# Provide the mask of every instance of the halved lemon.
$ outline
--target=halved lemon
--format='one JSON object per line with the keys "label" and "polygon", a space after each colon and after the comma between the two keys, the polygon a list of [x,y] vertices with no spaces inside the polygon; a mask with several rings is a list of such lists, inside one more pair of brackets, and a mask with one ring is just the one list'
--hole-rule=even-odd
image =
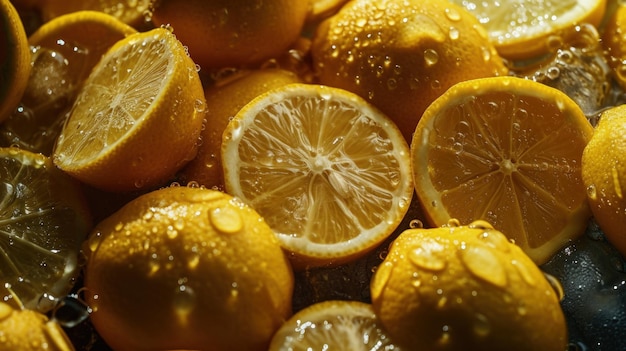
{"label": "halved lemon", "polygon": [[55,146],[52,158],[58,167],[84,182],[100,189],[123,192],[159,186],[171,179],[177,171],[196,155],[199,136],[206,113],[204,92],[194,62],[190,59],[183,46],[168,29],[157,28],[150,31],[130,35],[114,44],[93,69],[79,93]]}
{"label": "halved lemon", "polygon": [[371,305],[363,302],[343,300],[330,300],[311,305],[297,313],[284,323],[282,327],[275,333],[268,351],[297,351],[320,350],[349,350],[353,351],[388,350],[400,350],[389,337],[376,315]]}
{"label": "halved lemon", "polygon": [[581,160],[583,151],[594,130],[577,104],[562,92],[534,81],[511,77],[498,77],[466,81],[453,86],[428,108],[417,126],[411,147],[414,179],[417,194],[432,225],[439,226],[447,224],[452,217],[464,224],[483,219],[515,241],[536,263],[541,264],[568,242],[583,233],[590,215],[585,189],[581,177]]}
{"label": "halved lemon", "polygon": [[340,89],[317,85],[291,84],[270,91],[256,98],[243,107],[227,127],[223,135],[222,158],[226,191],[252,206],[263,216],[277,234],[284,248],[291,253],[295,267],[321,265],[344,262],[364,254],[390,235],[400,222],[408,209],[413,191],[408,146],[400,131],[390,119],[357,95]]}
{"label": "halved lemon", "polygon": [[450,0],[450,2],[460,5],[477,17],[485,27],[491,40],[500,54],[505,58],[518,59],[530,58],[547,52],[551,46],[551,41],[560,41],[561,31],[579,24],[586,23],[598,26],[602,20],[606,9],[607,0],[559,0],[555,1],[533,0],[494,0],[482,1]]}

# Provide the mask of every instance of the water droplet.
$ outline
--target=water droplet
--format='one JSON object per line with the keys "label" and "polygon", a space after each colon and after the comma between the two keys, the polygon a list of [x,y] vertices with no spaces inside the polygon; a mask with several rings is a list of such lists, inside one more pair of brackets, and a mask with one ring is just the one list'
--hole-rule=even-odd
{"label": "water droplet", "polygon": [[498,250],[504,252],[509,252],[511,247],[509,240],[505,235],[497,231],[493,230],[486,230],[479,234],[479,238],[484,242],[490,247]]}
{"label": "water droplet", "polygon": [[426,49],[424,52],[424,60],[427,67],[430,67],[434,65],[438,62],[439,58],[439,54],[433,49]]}
{"label": "water droplet", "polygon": [[507,283],[507,277],[506,272],[502,264],[495,254],[490,250],[484,247],[478,246],[470,246],[460,251],[460,258],[469,271],[478,278],[486,282],[494,285],[498,287],[505,287]]}
{"label": "water droplet", "polygon": [[172,303],[180,322],[185,323],[187,322],[187,317],[193,310],[196,305],[196,301],[197,297],[194,291],[189,285],[182,284],[177,287]]}
{"label": "water droplet", "polygon": [[356,26],[360,27],[364,27],[367,23],[367,19],[365,18],[361,18],[357,19],[355,23],[356,25]]}
{"label": "water droplet", "polygon": [[91,250],[91,252],[95,252],[97,249],[101,242],[102,236],[102,232],[98,231],[89,236],[87,244],[88,244],[89,250]]}
{"label": "water droplet", "polygon": [[209,218],[210,222],[214,227],[217,231],[224,233],[231,234],[239,232],[243,227],[243,221],[240,214],[235,208],[229,207],[220,207],[222,208],[217,208],[209,212]]}
{"label": "water droplet", "polygon": [[86,320],[89,316],[91,310],[85,302],[76,295],[68,295],[59,302],[52,312],[52,318],[64,327],[71,328],[76,326]]}
{"label": "water droplet", "polygon": [[448,19],[452,21],[457,21],[461,20],[461,15],[456,9],[450,8],[446,8],[445,10],[445,14]]}
{"label": "water droplet", "polygon": [[416,266],[419,268],[430,271],[441,271],[446,267],[447,263],[444,253],[445,247],[444,245],[433,239],[424,239],[419,243],[417,247],[411,250],[408,255],[408,259]]}
{"label": "water droplet", "polygon": [[535,285],[536,281],[529,269],[529,267],[528,267],[521,262],[517,261],[518,260],[514,260],[510,262],[516,269],[519,273],[522,278],[527,284],[531,285]]}
{"label": "water droplet", "polygon": [[461,225],[461,221],[455,218],[451,218],[451,220],[450,218],[445,226],[448,227],[453,228],[460,227]]}
{"label": "water droplet", "polygon": [[409,223],[409,227],[412,229],[420,229],[424,228],[424,225],[422,221],[418,219],[412,219]]}
{"label": "water droplet", "polygon": [[459,38],[460,34],[459,30],[455,27],[452,27],[452,25],[449,29],[449,36],[451,40],[456,40]]}
{"label": "water droplet", "polygon": [[563,287],[558,279],[554,276],[550,274],[544,272],[544,275],[550,285],[554,291],[559,301],[562,301],[565,296],[564,292]]}
{"label": "water droplet", "polygon": [[587,196],[592,200],[596,200],[598,197],[598,193],[596,190],[596,186],[593,184],[592,184],[587,187]]}
{"label": "water droplet", "polygon": [[488,319],[484,314],[478,313],[473,317],[475,317],[473,325],[473,330],[475,334],[479,337],[486,337],[491,331],[491,327],[490,323]]}

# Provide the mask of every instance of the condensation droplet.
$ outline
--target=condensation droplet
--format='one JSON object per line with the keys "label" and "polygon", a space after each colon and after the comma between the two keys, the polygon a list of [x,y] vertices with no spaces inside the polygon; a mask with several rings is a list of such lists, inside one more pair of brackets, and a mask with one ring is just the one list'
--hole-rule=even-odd
{"label": "condensation droplet", "polygon": [[237,210],[231,207],[220,207],[222,208],[217,208],[210,211],[209,216],[210,223],[214,226],[215,229],[223,233],[233,234],[239,232],[243,227],[243,220],[241,216]]}
{"label": "condensation droplet", "polygon": [[455,22],[461,20],[461,15],[456,9],[450,8],[446,8],[445,10],[445,14],[448,19]]}
{"label": "condensation droplet", "polygon": [[469,246],[464,249],[459,251],[461,260],[470,272],[479,279],[498,287],[505,287],[507,283],[507,275],[502,263],[492,251],[484,247],[476,246]]}
{"label": "condensation droplet", "polygon": [[554,276],[550,274],[544,272],[544,275],[550,285],[554,291],[559,301],[561,301],[564,299],[565,295],[563,287],[559,280]]}
{"label": "condensation droplet", "polygon": [[430,271],[441,271],[446,267],[447,263],[444,253],[445,246],[435,240],[429,239],[425,239],[420,242],[418,246],[410,251],[407,258],[416,266],[419,268]]}
{"label": "condensation droplet", "polygon": [[439,54],[433,49],[426,49],[424,52],[424,60],[427,67],[430,67],[436,64],[439,60]]}
{"label": "condensation droplet", "polygon": [[592,184],[588,186],[586,190],[587,192],[587,196],[592,200],[596,200],[597,198],[597,193],[596,186],[593,184]]}
{"label": "condensation droplet", "polygon": [[476,335],[480,337],[484,337],[488,335],[491,331],[491,325],[488,319],[484,314],[478,313],[477,313],[474,320],[473,325],[473,330]]}

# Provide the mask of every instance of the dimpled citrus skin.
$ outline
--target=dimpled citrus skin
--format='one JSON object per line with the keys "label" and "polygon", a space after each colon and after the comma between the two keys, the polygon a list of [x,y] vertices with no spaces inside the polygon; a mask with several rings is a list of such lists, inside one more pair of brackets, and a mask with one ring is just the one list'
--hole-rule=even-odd
{"label": "dimpled citrus skin", "polygon": [[88,257],[85,273],[85,286],[88,290],[88,303],[94,310],[90,317],[97,330],[109,345],[118,350],[174,349],[231,350],[266,350],[273,334],[291,314],[291,297],[293,289],[293,272],[273,232],[256,212],[230,196],[215,190],[175,186],[154,191],[132,201],[96,226],[85,246]]}
{"label": "dimpled citrus skin", "polygon": [[559,304],[559,298],[538,267],[515,245],[485,222],[476,222],[466,226],[454,225],[431,229],[411,229],[404,232],[394,241],[386,258],[376,271],[371,283],[372,303],[375,311],[392,338],[402,349],[413,350],[545,350],[561,351],[566,348],[567,340],[565,320]]}
{"label": "dimpled citrus skin", "polygon": [[218,69],[224,67],[238,67],[257,64],[280,55],[300,36],[308,10],[308,1],[280,0],[190,0],[184,1],[160,0],[154,3],[152,22],[156,25],[170,25],[181,40],[188,46],[191,57],[205,70]]}
{"label": "dimpled citrus skin", "polygon": [[626,200],[624,194],[626,190],[626,104],[605,111],[602,115],[593,136],[584,150],[582,160],[582,177],[587,190],[587,196],[593,215],[608,239],[622,254],[626,256],[626,233],[624,229],[626,225]]}
{"label": "dimpled citrus skin", "polygon": [[383,0],[375,2],[360,0],[347,3],[338,13],[321,23],[313,37],[312,54],[314,67],[321,83],[342,88],[354,92],[368,100],[392,118],[409,141],[422,114],[428,105],[454,83],[468,79],[506,74],[507,70],[489,40],[485,31],[478,21],[464,9],[445,0]]}

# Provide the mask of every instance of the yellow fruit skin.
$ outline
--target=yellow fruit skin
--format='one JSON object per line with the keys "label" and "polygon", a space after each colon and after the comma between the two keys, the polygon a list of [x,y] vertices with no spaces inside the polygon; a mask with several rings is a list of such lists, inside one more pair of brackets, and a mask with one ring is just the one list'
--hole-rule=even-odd
{"label": "yellow fruit skin", "polygon": [[608,62],[614,71],[618,82],[623,89],[626,89],[626,66],[623,64],[626,59],[626,40],[624,40],[624,33],[626,30],[626,4],[619,3],[612,16],[610,16],[602,33],[601,43],[605,49],[605,54]]}
{"label": "yellow fruit skin", "polygon": [[608,239],[622,254],[626,255],[626,210],[626,105],[620,105],[604,112],[601,117],[593,136],[584,150],[582,158],[582,178],[587,190],[587,196],[593,215]]}
{"label": "yellow fruit skin", "polygon": [[25,30],[17,11],[10,1],[6,0],[0,0],[0,24],[2,33],[0,33],[0,45],[3,51],[0,55],[0,123],[12,114],[19,103],[22,96],[26,88],[31,67],[30,63],[31,59],[31,54]]}
{"label": "yellow fruit skin", "polygon": [[372,303],[375,311],[391,337],[403,350],[544,350],[561,351],[566,349],[567,340],[565,320],[555,291],[535,264],[516,246],[501,233],[488,227],[469,228],[460,226],[429,229],[411,229],[404,232],[394,241],[386,258],[376,271],[371,283]]}
{"label": "yellow fruit skin", "polygon": [[155,25],[171,25],[179,39],[188,46],[191,57],[204,69],[208,70],[226,67],[238,67],[260,63],[268,59],[277,57],[299,38],[309,7],[307,1],[281,0],[190,0],[186,1],[160,0],[155,3],[152,20]]}
{"label": "yellow fruit skin", "polygon": [[419,119],[428,105],[455,83],[474,78],[486,77],[507,74],[507,69],[490,42],[484,29],[476,19],[464,9],[447,1],[417,0],[406,1],[396,0],[386,0],[375,2],[359,0],[348,3],[335,15],[323,22],[318,28],[313,38],[312,53],[314,68],[322,84],[343,88],[362,96],[392,118],[409,142]]}
{"label": "yellow fruit skin", "polygon": [[171,187],[149,193],[134,200],[95,227],[85,247],[88,257],[85,275],[88,302],[94,309],[91,318],[95,327],[109,345],[116,350],[266,350],[273,334],[291,314],[291,298],[293,290],[293,272],[273,232],[255,211],[224,193],[203,188]]}

